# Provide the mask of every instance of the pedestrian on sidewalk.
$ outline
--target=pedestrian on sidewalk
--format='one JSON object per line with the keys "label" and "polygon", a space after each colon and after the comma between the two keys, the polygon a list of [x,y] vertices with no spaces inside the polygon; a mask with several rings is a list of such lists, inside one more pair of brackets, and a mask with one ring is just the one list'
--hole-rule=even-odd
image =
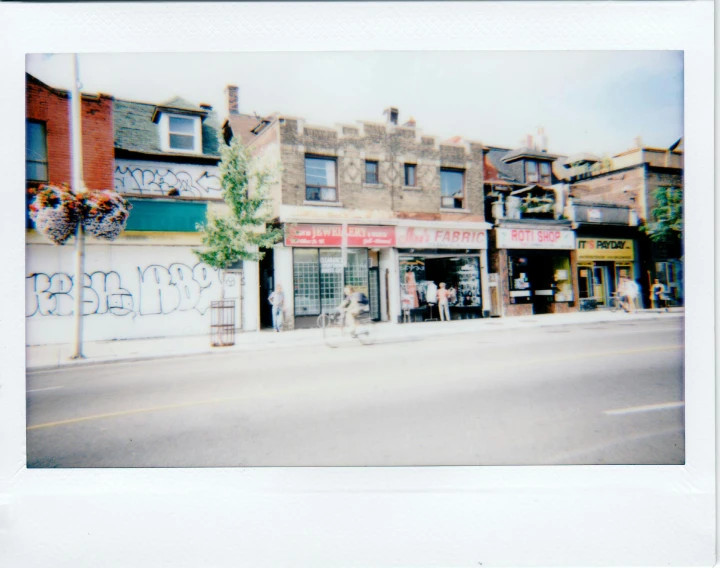
{"label": "pedestrian on sidewalk", "polygon": [[273,327],[277,333],[281,331],[283,325],[284,295],[281,284],[277,284],[274,292],[269,296],[268,300],[272,306],[272,311]]}
{"label": "pedestrian on sidewalk", "polygon": [[664,307],[664,311],[668,312],[668,305],[666,293],[666,287],[656,278],[651,289],[651,292],[653,300],[653,304],[660,308]]}
{"label": "pedestrian on sidewalk", "polygon": [[440,321],[450,321],[449,302],[450,295],[450,291],[446,287],[445,282],[441,282],[440,287],[437,292],[438,302],[438,306],[440,314]]}

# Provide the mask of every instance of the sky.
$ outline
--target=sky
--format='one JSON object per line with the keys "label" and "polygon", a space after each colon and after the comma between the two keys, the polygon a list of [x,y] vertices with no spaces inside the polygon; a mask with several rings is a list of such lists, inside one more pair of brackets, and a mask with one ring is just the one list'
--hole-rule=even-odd
{"label": "sky", "polygon": [[[211,103],[222,120],[227,116],[226,85],[237,85],[240,89],[240,112],[266,115],[275,112],[306,119],[307,123],[328,126],[366,121],[384,121],[383,110],[391,106],[399,109],[401,124],[413,116],[421,133],[445,139],[456,136],[494,146],[515,148],[542,126],[548,139],[548,152],[566,155],[582,152],[611,156],[632,147],[638,135],[645,146],[668,147],[683,135],[683,53],[679,51],[452,51],[368,52],[288,52],[83,54],[78,58],[83,92],[109,94],[121,99],[159,103],[178,95],[195,104]],[[26,71],[52,86],[67,89],[71,87],[72,59],[68,54],[28,54]]]}

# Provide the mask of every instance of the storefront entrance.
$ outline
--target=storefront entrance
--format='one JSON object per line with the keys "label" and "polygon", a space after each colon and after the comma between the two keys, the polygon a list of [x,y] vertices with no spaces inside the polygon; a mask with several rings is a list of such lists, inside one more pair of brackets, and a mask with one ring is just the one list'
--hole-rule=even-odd
{"label": "storefront entrance", "polygon": [[417,253],[408,254],[402,250],[399,259],[400,290],[402,315],[400,320],[404,322],[429,321],[439,319],[437,292],[442,282],[450,292],[449,310],[451,319],[468,319],[482,317],[482,305],[479,256],[441,251],[423,254]]}
{"label": "storefront entrance", "polygon": [[544,314],[553,312],[552,304],[556,302],[573,302],[573,295],[569,253],[556,251],[536,250],[516,251],[508,251],[508,275],[511,301],[516,304],[527,303],[532,304],[532,314]]}

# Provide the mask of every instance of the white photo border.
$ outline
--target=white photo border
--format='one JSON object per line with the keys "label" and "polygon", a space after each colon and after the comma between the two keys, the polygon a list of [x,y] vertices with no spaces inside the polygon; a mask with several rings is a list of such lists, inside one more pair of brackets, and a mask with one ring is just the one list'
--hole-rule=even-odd
{"label": "white photo border", "polygon": [[[715,546],[715,432],[713,243],[714,134],[713,3],[697,2],[318,3],[199,4],[148,3],[0,4],[0,38],[3,87],[0,91],[0,152],[6,181],[0,215],[5,264],[2,272],[0,409],[0,564],[11,566],[176,566],[447,566],[714,565]],[[25,468],[24,269],[24,77],[26,53],[188,51],[531,50],[683,50],[685,59],[686,317],[686,466],[443,467],[419,468],[316,468],[29,470]]]}

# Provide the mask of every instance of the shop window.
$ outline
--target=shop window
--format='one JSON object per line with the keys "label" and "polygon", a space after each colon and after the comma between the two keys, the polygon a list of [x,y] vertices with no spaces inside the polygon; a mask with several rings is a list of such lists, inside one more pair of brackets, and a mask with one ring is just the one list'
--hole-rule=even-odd
{"label": "shop window", "polygon": [[29,181],[48,181],[48,163],[46,126],[44,122],[30,121],[26,121],[26,179]]}
{"label": "shop window", "polygon": [[551,172],[551,166],[549,162],[539,162],[540,178],[540,185],[551,185],[552,181]]}
{"label": "shop window", "polygon": [[168,122],[169,148],[173,150],[196,151],[196,120],[200,119],[191,118],[170,116]]}
{"label": "shop window", "polygon": [[460,170],[446,169],[441,169],[441,208],[457,208],[462,209],[464,205],[464,171]]}
{"label": "shop window", "polygon": [[592,267],[580,267],[578,272],[579,276],[578,275],[579,297],[582,299],[594,297]]}
{"label": "shop window", "polygon": [[313,316],[334,311],[343,299],[343,284],[348,284],[358,291],[368,295],[368,249],[349,249],[347,253],[347,267],[343,269],[341,249],[311,249],[295,248],[293,252],[293,271],[295,303],[295,316]]}
{"label": "shop window", "polygon": [[365,161],[365,182],[368,184],[379,184],[378,167],[378,161]]}
{"label": "shop window", "polygon": [[525,165],[526,183],[538,183],[539,180],[538,175],[538,166],[537,162],[533,161],[526,161]]}
{"label": "shop window", "polygon": [[416,174],[416,165],[412,164],[404,164],[404,185],[408,187],[416,187],[417,183]]}
{"label": "shop window", "polygon": [[335,159],[330,158],[308,157],[305,160],[306,190],[306,201],[333,202],[337,202],[337,186],[336,163]]}

